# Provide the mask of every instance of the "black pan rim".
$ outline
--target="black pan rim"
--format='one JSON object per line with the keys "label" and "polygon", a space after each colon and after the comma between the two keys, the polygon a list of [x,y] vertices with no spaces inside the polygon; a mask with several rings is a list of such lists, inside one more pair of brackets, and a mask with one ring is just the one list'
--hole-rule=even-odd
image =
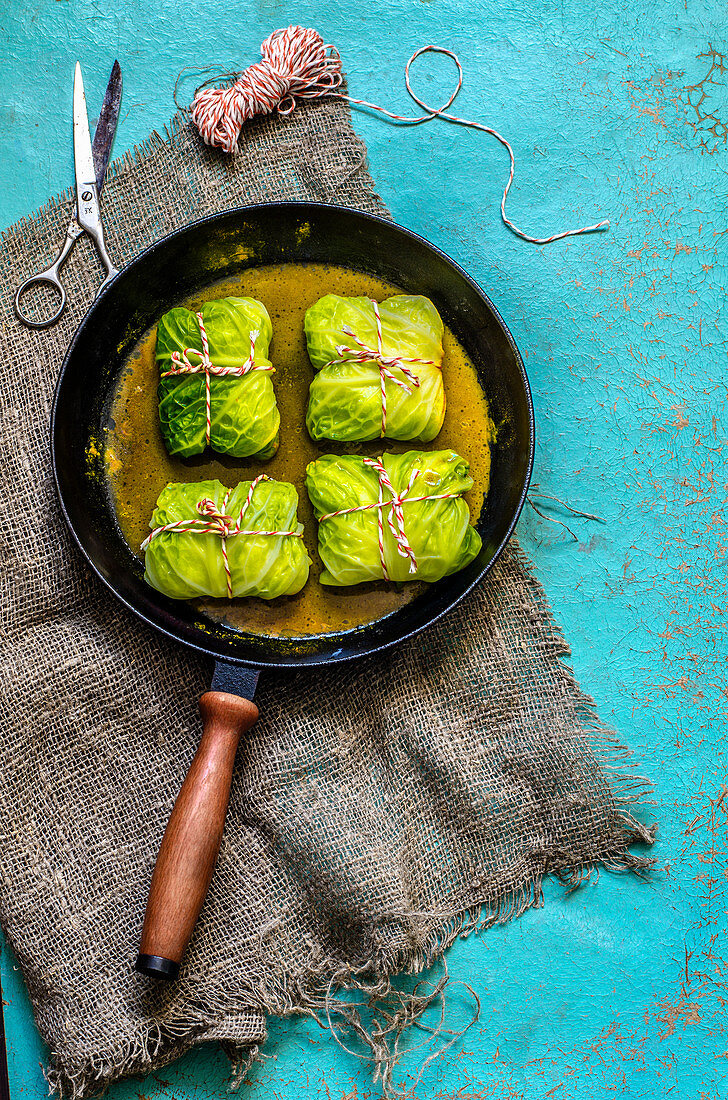
{"label": "black pan rim", "polygon": [[[193,221],[163,236],[134,256],[94,300],[82,318],[69,344],[56,381],[50,421],[50,455],[56,494],[67,528],[88,565],[107,590],[137,618],[156,631],[191,650],[218,662],[256,669],[267,668],[285,670],[323,666],[371,656],[418,635],[438,621],[464,599],[485,577],[500,557],[512,536],[526,500],[532,474],[535,455],[535,419],[532,394],[523,359],[512,335],[500,312],[479,284],[449,255],[416,232],[382,216],[337,204],[293,200],[253,204],[229,208]],[[150,618],[120,593],[98,567],[71,519],[61,488],[56,449],[57,410],[68,365],[85,326],[91,322],[109,292],[120,279],[126,278],[147,255],[160,249],[168,242],[230,217],[252,215],[259,211],[292,208],[320,213],[333,212],[366,220],[395,230],[433,252],[453,268],[462,279],[485,301],[497,320],[513,352],[524,388],[528,411],[529,445],[524,484],[511,520],[493,555],[477,576],[443,608],[421,625],[405,630],[397,637],[375,643],[358,653],[313,654],[286,660],[264,660],[241,657],[234,654],[225,655],[185,638]]]}

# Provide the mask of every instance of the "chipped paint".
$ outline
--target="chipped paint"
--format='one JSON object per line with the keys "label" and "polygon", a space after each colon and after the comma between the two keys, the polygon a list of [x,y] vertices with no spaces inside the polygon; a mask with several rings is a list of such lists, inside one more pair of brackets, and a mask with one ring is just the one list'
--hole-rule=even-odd
{"label": "chipped paint", "polygon": [[[452,979],[470,983],[482,999],[481,1021],[439,1062],[431,1063],[414,1095],[421,1100],[607,1100],[723,1100],[728,1093],[726,890],[728,671],[725,510],[728,439],[727,341],[721,317],[726,285],[725,161],[728,106],[725,6],[700,0],[599,5],[567,0],[545,4],[398,0],[370,9],[261,0],[232,24],[218,0],[151,10],[151,0],[81,0],[7,14],[8,56],[29,59],[1,73],[0,163],[8,166],[0,206],[8,223],[69,182],[71,161],[64,95],[79,42],[93,41],[82,56],[90,100],[99,99],[116,52],[124,65],[126,104],[116,152],[142,139],[171,112],[171,86],[181,65],[257,59],[259,43],[273,27],[294,21],[316,26],[341,47],[353,94],[401,108],[401,65],[417,45],[438,41],[460,52],[466,82],[458,106],[514,138],[517,161],[512,214],[530,232],[545,232],[606,213],[613,220],[610,232],[537,250],[513,239],[497,219],[504,152],[487,138],[440,124],[397,130],[361,113],[354,124],[367,141],[372,172],[396,219],[433,240],[462,263],[495,299],[523,350],[535,393],[539,447],[536,476],[543,490],[607,519],[605,527],[574,519],[578,543],[527,509],[518,528],[570,640],[577,673],[657,782],[660,873],[645,885],[611,874],[569,896],[548,885],[546,906],[509,925],[456,944],[448,957]],[[253,1100],[372,1100],[370,1072],[310,1022],[299,1019],[272,1023],[270,1039],[241,1094]],[[228,1060],[212,1047],[189,1055],[157,1077],[112,1088],[109,1100],[211,1100],[227,1090]],[[38,1100],[47,1093],[37,1064],[43,1056],[17,974],[3,957],[14,1096]],[[447,95],[449,75],[437,60],[412,72],[413,87]],[[448,1001],[447,1027],[467,1021],[468,997],[455,986]],[[402,1064],[402,1082],[413,1083],[421,1053]]]}

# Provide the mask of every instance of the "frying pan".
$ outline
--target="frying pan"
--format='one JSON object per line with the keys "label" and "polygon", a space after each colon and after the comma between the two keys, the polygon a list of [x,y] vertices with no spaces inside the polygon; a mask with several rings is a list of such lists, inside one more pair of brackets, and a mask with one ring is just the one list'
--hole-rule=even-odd
{"label": "frying pan", "polygon": [[[440,618],[483,578],[509,539],[525,499],[533,462],[534,424],[530,390],[522,359],[506,326],[489,299],[459,266],[421,237],[383,219],[337,206],[308,203],[272,203],[234,209],[197,221],[157,242],[129,263],[91,307],[74,336],[62,366],[52,412],[52,461],[61,507],[72,534],[95,573],[132,612],[155,629],[216,661],[212,689],[201,697],[202,738],[167,825],[153,874],[136,968],[146,975],[174,979],[209,885],[220,844],[238,741],[259,715],[252,700],[260,670],[329,664],[367,656],[412,636]],[[472,359],[496,425],[489,491],[476,526],[484,541],[479,556],[464,570],[427,587],[422,594],[384,618],[354,629],[294,639],[246,633],[207,618],[187,602],[170,600],[144,583],[142,566],[124,540],[113,516],[101,455],[88,442],[101,437],[110,399],[125,360],[141,336],[169,309],[217,281],[234,277],[249,267],[285,262],[336,264],[387,280],[409,293],[428,295]]]}

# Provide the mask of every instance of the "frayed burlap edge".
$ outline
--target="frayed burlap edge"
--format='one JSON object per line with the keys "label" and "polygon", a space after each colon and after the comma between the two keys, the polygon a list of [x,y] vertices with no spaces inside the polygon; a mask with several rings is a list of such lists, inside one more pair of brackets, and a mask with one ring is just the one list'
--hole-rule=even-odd
{"label": "frayed burlap edge", "polygon": [[[576,699],[582,737],[609,783],[613,808],[611,827],[599,851],[581,859],[578,852],[553,853],[496,899],[484,894],[478,901],[441,913],[439,922],[417,946],[403,936],[399,943],[342,966],[336,957],[311,958],[308,971],[296,983],[281,982],[272,1003],[255,1005],[261,1012],[261,1041],[242,1046],[219,1036],[219,1020],[210,1021],[209,1005],[198,1009],[163,1027],[151,1019],[146,1033],[107,1055],[73,1063],[64,1056],[61,1063],[51,1051],[51,1066],[44,1072],[51,1089],[63,1100],[82,1100],[123,1077],[140,1076],[169,1064],[200,1043],[220,1041],[232,1064],[230,1088],[235,1091],[245,1081],[266,1040],[265,1016],[311,1016],[323,1028],[329,1028],[339,1043],[336,1022],[356,1036],[367,1053],[361,1056],[374,1065],[374,1081],[380,1080],[384,1100],[405,1096],[394,1084],[395,1067],[408,1051],[400,1049],[401,1038],[441,993],[447,979],[425,997],[397,991],[397,1011],[384,1029],[379,1021],[367,1027],[357,1009],[336,994],[356,990],[366,993],[372,1007],[387,1001],[395,975],[418,975],[439,961],[456,940],[509,921],[544,904],[543,877],[552,873],[570,892],[599,876],[600,870],[635,873],[644,878],[656,864],[656,859],[630,852],[632,844],[653,845],[657,826],[643,824],[630,810],[651,805],[654,782],[624,766],[635,755],[598,716],[594,699],[582,691],[568,661],[572,652],[525,554],[513,539],[510,549],[524,569],[532,595],[549,629],[562,676]],[[242,997],[237,1007],[241,1013],[251,1010],[249,998]],[[412,911],[403,918],[415,925],[423,915]],[[229,1017],[236,998],[229,993],[224,1007]]]}

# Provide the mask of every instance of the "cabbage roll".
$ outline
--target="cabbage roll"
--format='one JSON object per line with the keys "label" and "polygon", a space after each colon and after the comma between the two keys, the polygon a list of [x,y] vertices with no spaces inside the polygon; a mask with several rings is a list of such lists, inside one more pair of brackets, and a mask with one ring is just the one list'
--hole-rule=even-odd
{"label": "cabbage roll", "polygon": [[[445,412],[445,395],[441,368],[443,356],[443,323],[432,301],[420,295],[395,295],[379,304],[366,297],[345,298],[329,293],[306,311],[304,324],[309,356],[316,375],[310,387],[306,424],[313,440],[366,441],[386,436],[393,439],[426,442],[433,440],[441,429]],[[378,335],[377,312],[381,321]]]}
{"label": "cabbage roll", "polygon": [[324,567],[320,582],[333,586],[347,586],[382,579],[399,582],[412,580],[435,581],[463,569],[478,555],[483,541],[470,523],[469,507],[461,495],[474,486],[467,462],[452,450],[385,454],[379,460],[358,456],[325,455],[307,465],[306,487],[318,522],[319,551]]}
{"label": "cabbage roll", "polygon": [[230,490],[217,480],[167,485],[159,496],[150,522],[151,534],[142,545],[145,552],[145,580],[155,589],[174,599],[186,599],[205,596],[217,598],[255,596],[268,600],[299,592],[308,578],[310,561],[302,539],[303,525],[297,522],[298,495],[293,485],[260,475],[253,481],[242,482]]}
{"label": "cabbage roll", "polygon": [[271,380],[272,365],[267,357],[272,336],[271,322],[264,304],[252,298],[229,297],[206,302],[198,314],[182,307],[173,308],[161,318],[157,326],[156,359],[160,373],[158,392],[160,425],[166,449],[172,455],[188,457],[202,453],[209,444],[213,450],[238,458],[254,456],[259,459],[270,459],[278,449],[280,417]]}

